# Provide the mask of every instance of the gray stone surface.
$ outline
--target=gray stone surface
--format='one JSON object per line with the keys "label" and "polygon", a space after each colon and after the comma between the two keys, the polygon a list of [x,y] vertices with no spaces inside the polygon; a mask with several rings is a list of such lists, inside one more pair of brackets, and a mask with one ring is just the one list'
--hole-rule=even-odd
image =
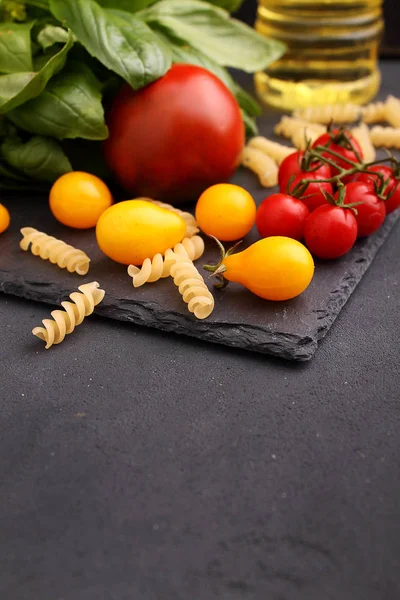
{"label": "gray stone surface", "polygon": [[[124,267],[107,259],[97,247],[94,231],[75,231],[59,225],[48,211],[46,198],[14,198],[6,202],[12,214],[12,226],[0,239],[0,291],[50,304],[57,305],[82,283],[96,279],[106,291],[105,301],[96,309],[99,315],[226,345],[278,356],[286,359],[305,361],[311,358],[316,351],[318,342],[327,332],[398,219],[400,214],[392,215],[377,234],[360,243],[344,258],[338,261],[317,263],[313,282],[303,295],[289,302],[275,303],[261,300],[239,285],[231,284],[223,291],[215,290],[216,307],[212,315],[204,321],[198,321],[188,312],[176,288],[169,279],[134,289]],[[83,278],[70,273],[19,249],[19,229],[23,226],[34,226],[86,251],[92,260],[89,274]],[[264,196],[264,190],[258,189],[251,173],[239,172],[234,180],[248,188],[260,202]],[[206,254],[199,264],[216,260],[219,254],[213,244],[207,242]],[[248,237],[248,244],[258,238],[254,230]],[[206,281],[212,286],[209,276],[205,274]]]}

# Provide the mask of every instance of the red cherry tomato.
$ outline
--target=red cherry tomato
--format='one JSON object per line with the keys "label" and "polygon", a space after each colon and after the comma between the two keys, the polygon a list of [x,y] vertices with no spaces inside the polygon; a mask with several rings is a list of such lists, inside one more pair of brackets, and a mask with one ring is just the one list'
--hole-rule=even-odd
{"label": "red cherry tomato", "polygon": [[[385,202],[379,199],[368,181],[367,183],[361,182],[354,182],[350,183],[345,186],[345,200],[346,204],[359,203],[355,208],[357,212],[356,217],[358,228],[358,237],[365,237],[370,235],[376,231],[382,224],[386,216]],[[336,200],[338,197],[338,192],[335,196]]]}
{"label": "red cherry tomato", "polygon": [[358,230],[356,218],[352,210],[328,204],[316,208],[306,220],[304,234],[304,238],[307,246],[312,254],[322,259],[335,259],[347,253],[353,246],[357,238],[357,234]]}
{"label": "red cherry tomato", "polygon": [[[352,165],[347,161],[359,162],[354,151],[342,145],[344,142],[335,143],[335,137],[340,132],[337,130],[333,130],[332,133],[328,132],[322,135],[314,142],[313,147],[322,146],[326,146],[331,150],[339,154],[342,158],[335,157],[328,152],[323,152],[322,155],[329,159],[343,169],[349,169]],[[347,136],[362,160],[363,156],[362,150],[358,142],[354,136],[352,136],[350,132],[346,131]],[[332,175],[338,175],[339,170],[332,167]]]}
{"label": "red cherry tomato", "polygon": [[306,171],[302,169],[302,162],[304,155],[304,151],[297,151],[286,157],[280,166],[278,174],[278,182],[281,193],[286,193],[288,184],[292,176],[295,176],[301,173],[305,176],[311,174],[319,176],[324,179],[329,179],[331,176],[331,169],[329,165],[317,161],[313,161],[310,166],[310,170]]}
{"label": "red cherry tomato", "polygon": [[198,198],[207,187],[229,179],[238,165],[245,140],[243,122],[238,104],[233,95],[217,77],[203,68],[192,65],[175,64],[163,77],[136,92],[126,83],[117,95],[107,117],[109,137],[104,144],[105,158],[120,183],[129,193],[175,202]]}
{"label": "red cherry tomato", "polygon": [[304,190],[301,194],[301,196],[295,195],[305,203],[311,213],[317,207],[327,203],[327,201],[324,194],[332,194],[333,192],[332,184],[325,182],[319,182],[320,177],[311,173],[301,173],[298,174],[290,185],[290,192],[292,193],[302,180],[306,179],[310,181],[304,188]]}
{"label": "red cherry tomato", "polygon": [[387,198],[385,202],[386,213],[389,214],[400,207],[400,181],[395,179],[393,185],[388,188],[387,194]]}
{"label": "red cherry tomato", "polygon": [[395,177],[392,169],[386,165],[374,165],[367,170],[371,173],[359,173],[354,176],[354,181],[358,181],[370,184],[380,183],[377,176],[373,173],[378,173],[382,175],[387,186],[384,194],[385,202],[386,214],[389,214],[400,207],[400,182]]}
{"label": "red cherry tomato", "polygon": [[380,183],[380,178],[376,174],[382,175],[385,181],[389,180],[389,186],[391,186],[395,181],[392,169],[385,165],[375,165],[368,168],[368,172],[355,173],[352,177],[352,182],[361,182],[371,184]]}
{"label": "red cherry tomato", "polygon": [[276,193],[264,199],[257,211],[256,220],[256,225],[261,237],[278,236],[289,237],[300,241],[303,238],[305,221],[309,214],[309,209],[302,201],[285,194],[280,193]]}

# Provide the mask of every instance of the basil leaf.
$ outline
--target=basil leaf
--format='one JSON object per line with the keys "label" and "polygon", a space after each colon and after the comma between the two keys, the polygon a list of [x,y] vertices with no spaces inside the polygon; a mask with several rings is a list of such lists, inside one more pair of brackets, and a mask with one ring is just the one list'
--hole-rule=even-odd
{"label": "basil leaf", "polygon": [[72,170],[71,164],[56,141],[49,138],[38,136],[32,137],[29,141],[24,143],[17,136],[8,138],[0,145],[0,153],[4,160],[12,167],[21,171],[26,175],[36,180],[52,182],[65,173]]}
{"label": "basil leaf", "polygon": [[135,89],[140,88],[162,76],[169,69],[171,62],[169,52],[164,45],[144,22],[127,12],[115,12],[102,8],[92,0],[50,0],[50,8],[55,17],[67,25],[89,52],[108,68],[118,74]]}
{"label": "basil leaf", "polygon": [[24,4],[38,8],[44,10],[48,10],[49,8],[49,0],[24,0]]}
{"label": "basil leaf", "polygon": [[282,43],[267,38],[257,33],[250,27],[236,20],[229,18],[229,13],[202,0],[161,0],[140,13],[140,17],[150,24],[155,23],[167,29],[174,35],[201,51],[220,65],[234,67],[250,72],[262,70],[283,54],[285,47]]}
{"label": "basil leaf", "polygon": [[60,74],[53,78],[38,97],[11,111],[7,116],[17,126],[32,133],[55,137],[60,139],[69,138],[82,138],[92,140],[105,140],[108,136],[108,130],[104,121],[104,112],[102,104],[101,84],[88,68],[84,64],[76,63],[70,63]]}
{"label": "basil leaf", "polygon": [[30,32],[34,22],[21,24],[9,23],[0,24],[0,72],[5,73],[14,73],[26,71],[33,71]]}
{"label": "basil leaf", "polygon": [[2,76],[0,76],[0,114],[3,114],[37,96],[41,93],[52,76],[62,69],[65,63],[67,54],[73,44],[71,33],[68,41],[60,51],[49,59],[43,67],[37,72],[16,73]]}
{"label": "basil leaf", "polygon": [[182,63],[200,66],[215,74],[226,86],[234,95],[236,91],[236,85],[232,78],[226,70],[200,51],[192,47],[188,44],[182,42],[169,35],[168,31],[166,32],[156,27],[155,30],[160,37],[169,45],[171,50],[173,63]]}
{"label": "basil leaf", "polygon": [[255,119],[250,116],[242,109],[241,111],[243,120],[245,127],[246,133],[246,137],[252,137],[257,135],[258,133],[258,128]]}
{"label": "basil leaf", "polygon": [[218,6],[230,12],[234,12],[239,9],[239,8],[243,2],[243,0],[206,0],[210,3]]}
{"label": "basil leaf", "polygon": [[29,178],[28,180],[23,174],[18,173],[18,171],[5,164],[0,162],[0,175],[2,180],[4,176],[5,178],[11,179],[15,181],[22,181],[29,182]]}
{"label": "basil leaf", "polygon": [[129,12],[134,13],[145,8],[154,2],[154,0],[97,0],[98,4],[99,4],[105,8],[110,8]]}
{"label": "basil leaf", "polygon": [[235,94],[238,102],[241,108],[247,113],[252,116],[260,116],[262,113],[262,109],[259,103],[246,91],[237,84],[235,82]]}
{"label": "basil leaf", "polygon": [[47,25],[38,33],[37,40],[44,50],[57,43],[66,43],[68,40],[68,31],[60,27],[52,25]]}

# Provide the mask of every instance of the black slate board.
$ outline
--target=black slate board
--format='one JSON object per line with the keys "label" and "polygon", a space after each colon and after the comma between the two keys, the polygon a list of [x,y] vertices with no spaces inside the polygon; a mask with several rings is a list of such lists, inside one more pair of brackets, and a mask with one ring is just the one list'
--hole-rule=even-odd
{"label": "black slate board", "polygon": [[[124,266],[114,263],[105,257],[97,247],[94,231],[75,231],[58,224],[50,213],[45,198],[23,198],[15,197],[6,202],[12,214],[12,224],[9,230],[0,237],[0,291],[46,303],[57,305],[82,283],[97,280],[106,291],[105,301],[97,308],[98,314],[115,319],[195,337],[214,342],[299,361],[309,360],[317,349],[317,343],[327,332],[398,219],[400,214],[391,215],[380,230],[367,240],[358,242],[355,248],[340,261],[317,263],[314,279],[306,292],[292,301],[280,303],[266,302],[256,297],[239,285],[231,284],[223,291],[215,290],[216,307],[211,316],[203,321],[196,320],[188,311],[173,283],[167,279],[134,290]],[[19,229],[24,226],[34,226],[86,251],[93,261],[87,277],[79,277],[19,249]],[[247,187],[259,203],[266,194],[265,190],[258,188],[254,178],[250,172],[239,171],[232,181]],[[213,243],[207,242],[206,253],[199,263],[215,261],[219,255]],[[245,241],[249,243],[257,239],[257,234],[254,230]],[[212,288],[212,283],[205,272],[205,278]]]}

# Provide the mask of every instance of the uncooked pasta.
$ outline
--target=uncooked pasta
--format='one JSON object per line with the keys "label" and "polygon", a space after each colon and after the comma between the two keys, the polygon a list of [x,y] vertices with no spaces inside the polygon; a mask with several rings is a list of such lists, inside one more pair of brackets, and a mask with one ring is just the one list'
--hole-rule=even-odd
{"label": "uncooked pasta", "polygon": [[299,150],[305,150],[308,144],[312,144],[314,142],[319,138],[321,134],[316,130],[312,127],[306,126],[301,129],[295,130],[291,137],[293,145]]}
{"label": "uncooked pasta", "polygon": [[191,260],[188,258],[180,257],[171,267],[170,274],[184,301],[188,306],[188,310],[192,313],[199,319],[205,319],[210,315],[214,308],[214,298],[205,283],[203,278]]}
{"label": "uncooked pasta", "polygon": [[318,123],[310,123],[309,121],[302,119],[287,116],[283,116],[280,121],[275,127],[274,130],[275,134],[291,139],[293,135],[300,131],[304,132],[305,127],[309,131],[313,131],[318,134],[317,137],[318,137],[326,132],[326,126]]}
{"label": "uncooked pasta", "polygon": [[128,273],[132,278],[133,287],[139,287],[148,282],[155,282],[170,275],[170,270],[173,263],[181,257],[188,258],[193,261],[201,257],[204,252],[204,241],[200,236],[196,235],[190,238],[185,238],[172,249],[167,250],[164,254],[156,254],[152,259],[147,257],[140,268],[130,264],[128,268]]}
{"label": "uncooked pasta", "polygon": [[317,123],[329,124],[332,121],[339,123],[350,123],[358,120],[361,114],[361,107],[353,104],[334,104],[336,105],[331,105],[311,107],[304,109],[300,109],[293,112],[293,117]]}
{"label": "uncooked pasta", "polygon": [[400,128],[400,100],[392,95],[389,95],[386,101],[385,106],[385,120],[394,128]]}
{"label": "uncooked pasta", "polygon": [[370,136],[370,132],[369,129],[365,123],[361,123],[359,126],[355,127],[351,130],[352,135],[356,138],[361,148],[363,156],[364,162],[373,162],[376,157],[376,152]]}
{"label": "uncooked pasta", "polygon": [[259,150],[267,154],[271,158],[279,165],[280,165],[287,156],[295,152],[295,148],[286,146],[276,142],[270,140],[265,137],[258,136],[253,138],[249,141],[248,146]]}
{"label": "uncooked pasta", "polygon": [[400,149],[400,128],[376,126],[371,129],[370,134],[373,145],[377,147],[393,148]]}
{"label": "uncooked pasta", "polygon": [[98,282],[91,282],[78,287],[79,292],[74,292],[69,295],[72,302],[66,301],[60,302],[64,310],[55,310],[51,312],[52,319],[44,319],[42,322],[44,327],[35,327],[31,332],[46,343],[45,349],[49,349],[53,344],[58,344],[62,342],[67,334],[72,333],[76,326],[80,325],[85,317],[93,313],[95,306],[99,304],[103,299],[105,294],[104,290],[100,289]]}
{"label": "uncooked pasta", "polygon": [[20,243],[20,248],[26,251],[30,248],[33,255],[38,256],[43,260],[47,260],[61,268],[66,268],[70,273],[75,272],[80,275],[86,275],[89,269],[90,258],[81,250],[75,248],[58,239],[37,230],[31,227],[25,227],[20,230],[23,237]]}
{"label": "uncooked pasta", "polygon": [[375,103],[371,103],[361,108],[361,113],[363,121],[368,124],[374,124],[372,123],[382,122],[386,120],[386,102],[377,102]]}
{"label": "uncooked pasta", "polygon": [[241,164],[254,172],[258,177],[261,185],[268,188],[277,185],[278,181],[278,167],[273,159],[262,151],[252,147],[246,146],[243,151],[241,157]]}

